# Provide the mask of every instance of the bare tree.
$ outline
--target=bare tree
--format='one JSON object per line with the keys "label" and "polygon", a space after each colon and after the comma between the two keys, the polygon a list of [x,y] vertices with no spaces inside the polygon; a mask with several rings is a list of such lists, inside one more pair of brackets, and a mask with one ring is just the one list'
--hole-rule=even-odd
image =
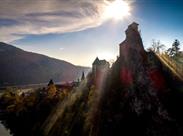
{"label": "bare tree", "polygon": [[156,53],[160,53],[160,50],[164,50],[165,45],[163,44],[161,44],[160,40],[157,41],[153,39],[152,41],[152,45],[151,46],[148,50],[151,50]]}

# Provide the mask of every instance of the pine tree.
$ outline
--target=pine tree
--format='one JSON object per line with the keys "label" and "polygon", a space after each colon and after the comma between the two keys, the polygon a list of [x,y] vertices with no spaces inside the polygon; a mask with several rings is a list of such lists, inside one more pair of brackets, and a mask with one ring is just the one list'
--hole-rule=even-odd
{"label": "pine tree", "polygon": [[173,51],[174,51],[174,55],[177,55],[179,53],[180,47],[179,49],[180,43],[177,39],[176,39],[172,45]]}
{"label": "pine tree", "polygon": [[52,79],[51,79],[48,84],[49,85],[47,86],[52,85],[54,84]]}
{"label": "pine tree", "polygon": [[48,93],[48,97],[51,98],[56,95],[57,90],[55,85],[53,81],[54,80],[50,80],[48,84],[47,93]]}
{"label": "pine tree", "polygon": [[83,71],[82,74],[81,81],[85,79],[85,75]]}
{"label": "pine tree", "polygon": [[176,39],[172,45],[172,47],[167,50],[168,55],[172,57],[178,55],[180,48],[179,49],[180,44],[179,40]]}

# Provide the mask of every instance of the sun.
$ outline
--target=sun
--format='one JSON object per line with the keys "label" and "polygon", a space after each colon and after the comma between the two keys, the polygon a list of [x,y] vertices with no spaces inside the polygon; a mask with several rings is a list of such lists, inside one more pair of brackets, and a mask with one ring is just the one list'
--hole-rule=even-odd
{"label": "sun", "polygon": [[124,18],[125,17],[130,15],[130,8],[129,3],[126,2],[128,1],[120,0],[115,0],[112,2],[106,2],[106,5],[104,9],[104,13],[103,15],[104,19],[111,19],[120,20]]}

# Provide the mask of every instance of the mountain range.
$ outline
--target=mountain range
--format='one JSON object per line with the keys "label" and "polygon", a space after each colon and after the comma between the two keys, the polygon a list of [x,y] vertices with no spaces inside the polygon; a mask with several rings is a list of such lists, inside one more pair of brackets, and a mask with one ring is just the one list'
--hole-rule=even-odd
{"label": "mountain range", "polygon": [[87,72],[91,69],[88,67],[77,66],[63,60],[61,60],[53,58],[43,55],[31,52],[28,52],[21,49],[5,43],[1,42],[0,43],[0,86],[19,85],[34,84],[43,83],[47,83],[52,78],[55,82],[72,81],[77,79],[81,76],[82,72]]}

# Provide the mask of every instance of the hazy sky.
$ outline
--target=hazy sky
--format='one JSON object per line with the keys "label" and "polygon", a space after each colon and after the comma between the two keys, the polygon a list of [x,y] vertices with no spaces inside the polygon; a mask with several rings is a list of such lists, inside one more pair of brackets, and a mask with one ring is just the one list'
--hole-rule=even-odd
{"label": "hazy sky", "polygon": [[0,41],[10,43],[25,50],[26,50],[43,54],[53,57],[65,60],[77,65],[91,66],[91,64],[97,55],[99,58],[108,60],[115,59],[118,54],[119,43],[123,41],[125,37],[124,32],[127,27],[131,22],[135,21],[139,23],[144,45],[146,47],[150,46],[152,39],[160,40],[168,48],[176,38],[183,42],[183,0],[131,0],[127,1],[130,7],[130,16],[126,16],[122,20],[106,19],[106,21],[103,17],[104,8],[107,2],[112,4],[113,0],[0,0]]}

